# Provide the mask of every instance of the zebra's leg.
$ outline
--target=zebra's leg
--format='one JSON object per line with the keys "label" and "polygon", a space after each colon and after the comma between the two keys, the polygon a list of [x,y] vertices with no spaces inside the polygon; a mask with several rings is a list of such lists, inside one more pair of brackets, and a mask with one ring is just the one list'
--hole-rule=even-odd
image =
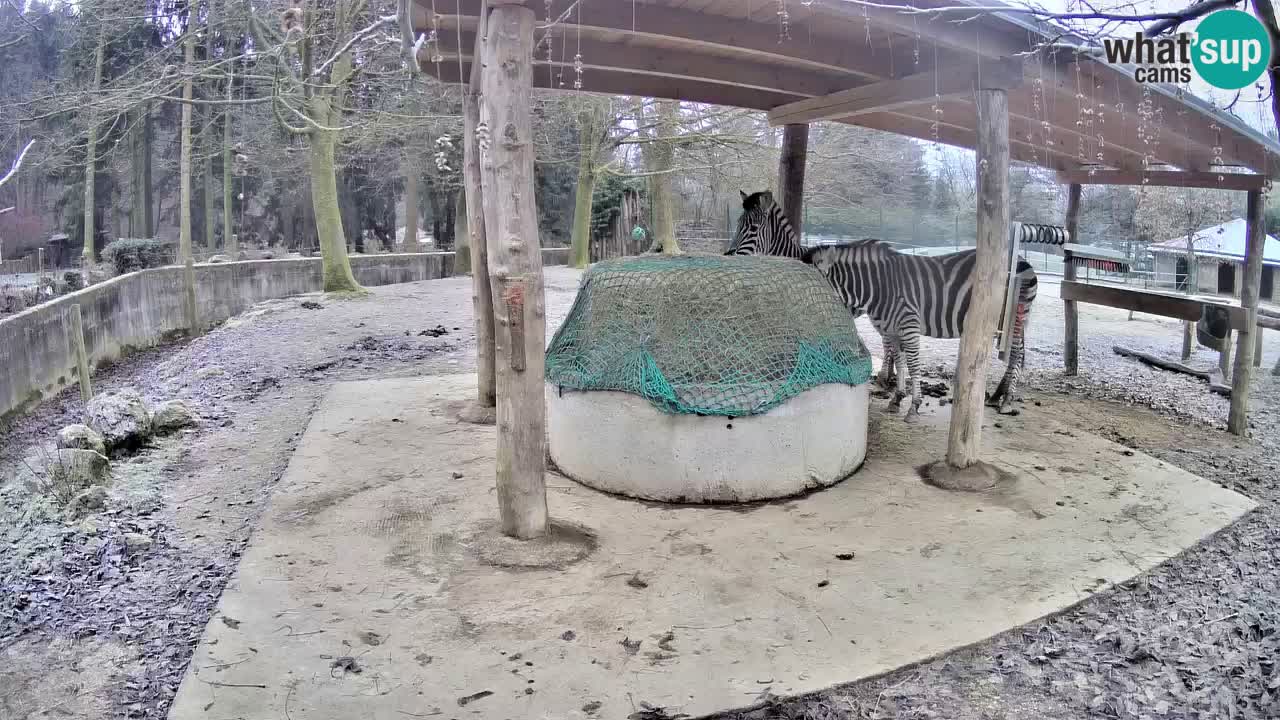
{"label": "zebra's leg", "polygon": [[1013,406],[1014,400],[1021,400],[1019,389],[1021,377],[1025,364],[1025,332],[1030,312],[1030,305],[1024,305],[1019,308],[1020,312],[1017,318],[1017,330],[1013,338],[1007,372],[1008,382],[1005,393],[997,413],[1009,415],[1016,415],[1020,412]]}
{"label": "zebra's leg", "polygon": [[996,389],[989,398],[988,405],[996,407],[999,414],[1016,415],[1020,412],[1012,404],[1018,399],[1017,392],[1021,374],[1025,364],[1025,331],[1030,310],[1029,304],[1018,304],[1009,354],[1005,371]]}
{"label": "zebra's leg", "polygon": [[886,412],[897,413],[901,407],[901,401],[905,394],[905,374],[900,366],[904,365],[905,359],[901,351],[900,340],[894,336],[885,336],[886,357],[883,366],[896,371],[890,376],[895,378],[890,388],[890,401],[886,408]]}
{"label": "zebra's leg", "polygon": [[884,356],[881,369],[876,378],[878,387],[886,391],[892,389],[896,384],[895,379],[896,375],[897,351],[896,343],[887,335],[876,328],[881,337]]}
{"label": "zebra's leg", "polygon": [[919,408],[922,403],[920,383],[919,333],[913,329],[904,333],[904,337],[899,341],[899,347],[902,358],[900,370],[900,375],[905,376],[907,381],[908,391],[911,397],[911,404],[905,417],[906,422],[916,422],[919,418]]}

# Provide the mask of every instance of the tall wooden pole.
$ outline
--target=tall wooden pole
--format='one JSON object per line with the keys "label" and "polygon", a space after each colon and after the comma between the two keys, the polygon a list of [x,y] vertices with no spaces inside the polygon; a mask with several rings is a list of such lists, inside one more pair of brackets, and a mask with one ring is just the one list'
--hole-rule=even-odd
{"label": "tall wooden pole", "polygon": [[[1065,300],[1064,305],[1064,360],[1065,374],[1071,376],[1078,375],[1078,328],[1079,324],[1077,303],[1073,300]],[[1081,203],[1082,189],[1081,184],[1070,184],[1068,190],[1068,200],[1065,221],[1065,229],[1068,236],[1068,242],[1078,243],[1076,236]],[[1064,281],[1076,281],[1076,265],[1068,259],[1064,266]]]}
{"label": "tall wooden pole", "polygon": [[954,387],[954,399],[948,437],[947,465],[953,470],[962,470],[976,464],[980,458],[984,395],[988,358],[997,322],[997,315],[1004,285],[1001,281],[1008,250],[1009,234],[1009,124],[1007,91],[1003,89],[980,89],[977,93],[977,237],[976,258],[971,285],[971,295],[960,344]]}
{"label": "tall wooden pole", "polygon": [[809,128],[808,124],[786,124],[784,128],[778,174],[778,196],[783,210],[796,232],[797,236],[802,236],[803,216],[803,198]]}
{"label": "tall wooden pole", "polygon": [[1238,331],[1234,370],[1231,381],[1232,391],[1227,427],[1229,432],[1236,435],[1247,435],[1249,393],[1254,358],[1253,345],[1261,336],[1256,324],[1265,238],[1264,215],[1265,199],[1260,190],[1248,192],[1247,207],[1247,233],[1243,279],[1241,290],[1241,304],[1246,314],[1245,326]]}
{"label": "tall wooden pole", "polygon": [[531,118],[532,59],[535,12],[530,8],[492,0],[483,42],[479,120],[489,133],[479,143],[486,240],[487,246],[495,322],[495,368],[497,399],[497,490],[503,533],[526,540],[543,535],[548,525],[545,486],[545,407],[544,403],[545,319],[541,254],[534,194],[534,163]]}
{"label": "tall wooden pole", "polygon": [[464,185],[469,254],[472,279],[477,361],[478,404],[481,409],[494,407],[496,403],[495,386],[494,311],[489,273],[485,226],[485,208],[482,189],[479,149],[476,130],[479,123],[479,88],[470,88],[464,97]]}

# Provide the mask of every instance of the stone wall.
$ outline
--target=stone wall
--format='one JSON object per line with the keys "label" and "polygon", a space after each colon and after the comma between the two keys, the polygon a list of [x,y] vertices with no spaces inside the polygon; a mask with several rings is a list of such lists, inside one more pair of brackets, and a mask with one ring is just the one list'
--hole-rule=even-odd
{"label": "stone wall", "polygon": [[[0,419],[75,382],[75,356],[66,334],[68,309],[80,303],[87,350],[91,367],[118,358],[132,349],[153,346],[185,330],[182,303],[182,268],[173,266],[126,274],[0,320]],[[262,301],[322,290],[320,258],[305,258],[202,264],[195,267],[199,321],[204,328],[212,327]],[[350,257],[354,276],[364,286],[374,286],[435,279],[453,274],[454,253],[448,252],[357,256]],[[567,248],[548,248],[543,251],[544,265],[564,265],[567,261]]]}

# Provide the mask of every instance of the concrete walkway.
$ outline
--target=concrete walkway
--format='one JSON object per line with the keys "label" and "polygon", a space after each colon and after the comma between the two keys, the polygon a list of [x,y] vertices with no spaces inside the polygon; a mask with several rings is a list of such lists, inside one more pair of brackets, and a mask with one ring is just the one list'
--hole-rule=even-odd
{"label": "concrete walkway", "polygon": [[196,654],[169,717],[175,720],[267,719],[304,720],[439,718],[624,718],[646,705],[696,715],[751,705],[767,695],[799,693],[873,675],[962,646],[1068,606],[1165,560],[1253,508],[1252,501],[1149,457],[1060,425],[1033,408],[985,432],[986,456],[1018,478],[991,493],[956,495],[923,484],[913,467],[942,456],[947,415],[939,411],[912,427],[873,408],[868,463],[846,482],[804,498],[764,505],[714,508],[651,505],[589,491],[557,475],[548,475],[550,511],[563,523],[556,538],[514,557],[494,532],[494,429],[455,423],[450,408],[473,395],[474,377],[462,375],[338,384],[317,411]]}

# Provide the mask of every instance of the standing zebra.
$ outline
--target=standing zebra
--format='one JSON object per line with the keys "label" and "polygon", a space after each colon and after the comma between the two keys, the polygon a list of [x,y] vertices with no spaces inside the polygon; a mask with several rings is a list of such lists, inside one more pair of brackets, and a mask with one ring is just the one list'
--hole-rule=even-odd
{"label": "standing zebra", "polygon": [[[866,312],[884,341],[885,357],[881,372],[882,383],[896,367],[899,380],[889,408],[897,410],[904,395],[903,379],[913,400],[906,419],[915,420],[921,401],[919,383],[919,336],[950,338],[960,337],[969,305],[976,249],[935,257],[901,254],[880,240],[863,240],[851,243],[816,247],[800,252],[802,261],[813,265],[828,278],[856,317]],[[749,254],[765,247],[767,253],[794,257],[800,246],[791,225],[767,192],[744,196],[744,214],[728,254]],[[1006,371],[988,402],[1005,414],[1015,413],[1013,406],[1023,362],[1026,321],[1036,294],[1037,278],[1030,264],[1020,258],[1017,266],[1018,292],[1012,341]]]}
{"label": "standing zebra", "polygon": [[786,257],[800,259],[803,250],[792,226],[769,191],[757,192],[750,195],[740,191],[743,202],[743,212],[740,217],[734,239],[724,255],[751,255],[755,254]]}

